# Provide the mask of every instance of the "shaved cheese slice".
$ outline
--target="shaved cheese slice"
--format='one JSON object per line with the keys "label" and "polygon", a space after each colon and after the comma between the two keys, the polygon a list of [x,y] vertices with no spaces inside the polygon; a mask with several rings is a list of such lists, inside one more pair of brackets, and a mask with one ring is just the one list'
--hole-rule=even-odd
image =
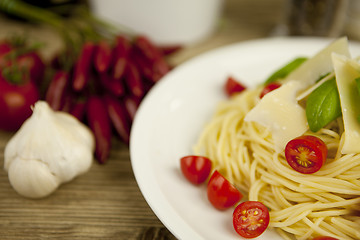
{"label": "shaved cheese slice", "polygon": [[316,82],[320,77],[325,75],[333,71],[333,67],[331,59],[331,54],[334,52],[346,56],[350,57],[350,54],[348,45],[348,41],[346,37],[342,37],[333,42],[319,52],[314,56],[306,61],[297,68],[286,77],[285,81],[290,81],[294,80],[302,82],[301,90],[305,89],[312,85],[316,83]]}
{"label": "shaved cheese slice", "polygon": [[358,118],[360,115],[360,106],[359,108],[360,98],[356,84],[355,79],[360,77],[360,71],[359,73],[360,65],[356,62],[350,59],[346,56],[338,55],[340,54],[332,54],[332,59],[339,93],[344,125],[344,130],[343,137],[344,142],[341,151],[342,154],[347,154],[360,152],[360,124]]}
{"label": "shaved cheese slice", "polygon": [[281,87],[265,95],[262,99],[245,117],[244,121],[253,121],[270,129],[275,145],[275,151],[279,152],[284,149],[288,141],[304,133],[308,128],[305,110],[296,102],[296,94],[302,86],[300,82],[296,81],[289,81],[281,86]]}

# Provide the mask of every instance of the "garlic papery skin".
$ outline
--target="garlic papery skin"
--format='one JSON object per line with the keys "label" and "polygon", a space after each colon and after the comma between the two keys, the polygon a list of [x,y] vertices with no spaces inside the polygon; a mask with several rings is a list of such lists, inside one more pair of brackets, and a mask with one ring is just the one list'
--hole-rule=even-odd
{"label": "garlic papery skin", "polygon": [[90,169],[93,159],[95,144],[94,136],[88,127],[71,115],[67,113],[58,111],[53,111],[45,101],[39,101],[35,103],[31,117],[27,119],[21,127],[9,141],[5,147],[4,160],[4,168],[8,173],[10,183],[15,190],[21,195],[31,198],[41,198],[47,196],[56,190],[60,184],[67,182],[73,179],[77,176],[86,172]]}

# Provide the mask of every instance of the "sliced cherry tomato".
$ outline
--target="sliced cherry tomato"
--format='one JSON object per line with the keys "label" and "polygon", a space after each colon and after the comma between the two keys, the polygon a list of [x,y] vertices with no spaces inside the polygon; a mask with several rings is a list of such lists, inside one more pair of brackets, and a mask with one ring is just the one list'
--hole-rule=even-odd
{"label": "sliced cherry tomato", "polygon": [[233,94],[241,92],[247,88],[239,82],[234,78],[230,76],[229,78],[228,76],[225,86],[225,92],[226,92],[228,96],[232,96]]}
{"label": "sliced cherry tomato", "polygon": [[272,83],[267,84],[264,88],[260,94],[260,98],[262,98],[268,93],[280,87],[281,85],[281,84],[276,82],[272,82]]}
{"label": "sliced cherry tomato", "polygon": [[339,239],[327,236],[319,236],[312,239],[313,240],[337,240]]}
{"label": "sliced cherry tomato", "polygon": [[241,236],[245,238],[254,238],[259,236],[265,231],[269,224],[270,219],[269,212],[266,206],[260,202],[256,201],[245,201],[238,205],[235,209],[233,213],[233,225],[236,232]]}
{"label": "sliced cherry tomato", "polygon": [[200,184],[204,182],[205,182],[209,175],[210,174],[212,165],[211,160],[206,157],[201,156],[197,156],[189,155],[191,156],[186,156],[181,158],[180,161],[181,169],[183,174],[191,183],[196,184]]}
{"label": "sliced cherry tomato", "polygon": [[327,149],[326,145],[322,140],[317,137],[309,135],[303,135],[292,140],[288,142],[285,148],[285,153],[286,159],[290,166],[295,170],[301,173],[308,174],[316,172],[321,168],[325,161],[327,157]]}
{"label": "sliced cherry tomato", "polygon": [[207,190],[207,195],[209,200],[214,207],[220,210],[224,210],[228,208],[233,206],[242,199],[243,196],[235,186],[230,183],[227,179],[216,170],[215,170],[210,179],[208,183]]}

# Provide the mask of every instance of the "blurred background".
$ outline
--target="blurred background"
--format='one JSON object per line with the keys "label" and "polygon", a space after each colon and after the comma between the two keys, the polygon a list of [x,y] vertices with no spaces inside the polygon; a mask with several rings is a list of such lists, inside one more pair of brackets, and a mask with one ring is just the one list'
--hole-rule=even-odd
{"label": "blurred background", "polygon": [[[73,17],[76,13],[74,6],[83,5],[87,7],[94,16],[118,26],[121,31],[144,34],[156,43],[162,45],[182,45],[183,50],[177,57],[174,63],[177,64],[187,59],[192,55],[200,53],[212,48],[235,42],[257,38],[261,38],[279,35],[315,36],[336,37],[342,35],[346,35],[356,40],[360,38],[358,30],[360,23],[359,17],[360,7],[359,1],[353,0],[266,0],[253,1],[247,0],[199,0],[195,2],[190,0],[178,1],[154,0],[149,1],[143,0],[108,0],[104,1],[96,0],[24,0],[23,2],[54,12],[66,18]],[[54,49],[61,47],[61,39],[54,33],[54,29],[45,25],[35,25],[26,21],[20,21],[21,17],[13,17],[22,13],[12,14],[10,8],[17,9],[16,5],[9,7],[7,2],[14,1],[2,1],[1,28],[0,37],[4,37],[13,32],[26,32],[32,38],[41,40],[49,43],[44,53],[46,57],[53,54]],[[192,49],[189,55],[187,49]]]}

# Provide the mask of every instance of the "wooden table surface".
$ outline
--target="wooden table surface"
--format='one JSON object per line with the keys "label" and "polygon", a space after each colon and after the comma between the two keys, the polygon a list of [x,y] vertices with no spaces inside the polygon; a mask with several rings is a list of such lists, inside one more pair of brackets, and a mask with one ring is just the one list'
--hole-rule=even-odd
{"label": "wooden table surface", "polygon": [[[110,158],[107,164],[101,165],[94,162],[89,172],[62,186],[54,193],[47,198],[35,200],[25,198],[18,195],[10,186],[7,175],[3,168],[5,145],[14,133],[0,131],[0,239],[106,239],[176,239],[166,228],[163,224],[151,210],[141,193],[136,182],[131,166],[129,149],[117,139],[113,138],[113,145]],[[284,0],[226,0],[222,17],[218,28],[212,36],[200,43],[185,48],[170,58],[172,64],[177,65],[201,53],[217,47],[237,42],[270,36],[281,19],[283,8]],[[21,31],[26,28],[30,37],[45,40],[49,43],[45,55],[50,56],[59,45],[53,32],[45,27],[36,27],[20,25],[5,19],[0,20],[0,37],[4,36],[10,31]]]}

